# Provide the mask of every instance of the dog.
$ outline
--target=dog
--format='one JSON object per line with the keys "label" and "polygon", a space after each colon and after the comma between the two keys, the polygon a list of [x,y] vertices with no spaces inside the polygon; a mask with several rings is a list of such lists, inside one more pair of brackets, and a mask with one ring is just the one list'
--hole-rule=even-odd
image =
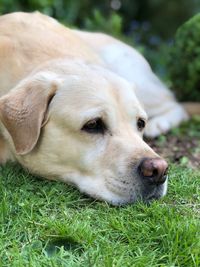
{"label": "dog", "polygon": [[32,173],[53,180],[59,180],[76,186],[81,191],[96,199],[100,199],[115,205],[121,205],[134,202],[141,199],[145,201],[159,198],[165,195],[167,191],[167,162],[154,152],[143,140],[143,132],[148,136],[156,136],[185,120],[188,116],[184,108],[177,102],[172,94],[159,80],[151,70],[145,59],[135,50],[113,38],[102,34],[83,32],[66,28],[55,20],[38,12],[30,13],[18,12],[0,16],[0,159],[1,165],[9,160],[18,162]]}
{"label": "dog", "polygon": [[153,72],[149,64],[139,52],[131,47],[110,36],[100,33],[92,33],[77,31],[75,32],[96,51],[102,57],[109,69],[121,76],[135,86],[134,89],[136,95],[148,115],[148,122],[145,132],[146,137],[154,138],[169,131],[173,127],[177,126],[183,121],[187,120],[189,115],[185,108],[187,105],[187,111],[192,106],[196,114],[199,107],[199,103],[196,107],[194,103],[190,104],[179,104],[172,93],[159,79]]}

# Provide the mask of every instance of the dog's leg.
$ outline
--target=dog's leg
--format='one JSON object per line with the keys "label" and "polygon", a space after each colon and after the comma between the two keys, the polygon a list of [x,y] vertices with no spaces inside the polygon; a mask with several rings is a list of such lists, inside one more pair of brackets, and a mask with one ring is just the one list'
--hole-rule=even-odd
{"label": "dog's leg", "polygon": [[137,51],[130,47],[120,42],[115,42],[117,43],[109,44],[102,49],[101,53],[104,59],[107,63],[110,69],[126,79],[133,84],[135,84],[135,92],[140,101],[143,105],[149,117],[149,122],[147,126],[145,134],[150,137],[155,137],[170,130],[172,127],[176,126],[189,117],[183,107],[176,101],[173,95],[170,91],[158,78],[152,71],[148,63]]}
{"label": "dog's leg", "polygon": [[133,84],[133,88],[135,88],[135,92],[140,101],[143,105],[149,117],[149,122],[145,134],[150,137],[155,137],[170,130],[173,127],[178,125],[183,121],[187,119],[188,115],[184,108],[175,99],[173,95],[170,91],[159,79],[153,72],[150,66],[143,56],[138,51],[131,47],[105,34],[91,33],[76,31],[77,34],[82,38],[99,54],[100,54],[109,69],[126,79]]}

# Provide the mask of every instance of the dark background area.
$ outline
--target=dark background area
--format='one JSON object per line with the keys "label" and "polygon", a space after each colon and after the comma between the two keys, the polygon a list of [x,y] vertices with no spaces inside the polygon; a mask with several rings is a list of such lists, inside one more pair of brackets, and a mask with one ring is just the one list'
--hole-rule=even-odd
{"label": "dark background area", "polygon": [[99,31],[106,32],[119,38],[132,45],[136,46],[150,62],[154,70],[163,78],[167,81],[167,70],[166,66],[170,47],[173,42],[173,38],[176,31],[179,26],[192,16],[200,11],[200,1],[198,0],[149,0],[103,0],[99,1],[93,0],[36,0],[0,0],[0,13],[3,14],[15,11],[33,11],[38,10],[57,19],[61,22],[69,26],[85,29],[92,31]]}
{"label": "dark background area", "polygon": [[200,0],[167,0],[103,0],[99,1],[91,0],[34,0],[0,0],[0,10],[1,14],[12,12],[18,10],[31,12],[30,11],[38,10],[53,17],[67,24],[75,25],[81,28],[86,28],[88,18],[95,21],[94,14],[95,10],[99,11],[103,17],[107,19],[115,13],[117,13],[122,19],[122,31],[128,34],[132,33],[133,31],[144,32],[149,32],[149,34],[155,35],[160,38],[167,39],[173,36],[178,26],[180,25],[191,16],[200,11]]}

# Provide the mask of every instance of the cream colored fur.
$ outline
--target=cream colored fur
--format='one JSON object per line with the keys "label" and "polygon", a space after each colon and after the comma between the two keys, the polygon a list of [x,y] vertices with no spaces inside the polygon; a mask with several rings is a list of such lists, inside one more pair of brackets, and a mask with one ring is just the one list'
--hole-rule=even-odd
{"label": "cream colored fur", "polygon": [[[0,17],[0,116],[1,123],[0,156],[1,164],[9,160],[15,160],[35,174],[51,179],[61,180],[65,182],[74,184],[82,191],[96,198],[106,200],[114,204],[121,204],[134,201],[140,198],[162,197],[167,191],[167,182],[155,188],[145,188],[137,171],[137,167],[142,158],[154,158],[159,156],[142,140],[143,133],[137,129],[137,119],[141,118],[146,121],[148,115],[150,120],[146,128],[145,133],[150,136],[155,136],[170,129],[174,125],[187,118],[186,112],[176,101],[170,92],[153,73],[145,59],[134,49],[108,36],[100,34],[92,34],[68,29],[51,18],[38,13],[28,14],[19,12]],[[82,130],[84,125],[89,121],[96,118],[101,118],[105,123],[107,127],[105,134],[90,134]]]}
{"label": "cream colored fur", "polygon": [[[188,115],[184,108],[175,99],[172,93],[159,79],[153,72],[150,66],[143,56],[135,49],[107,35],[99,33],[92,33],[77,31],[74,32],[91,46],[103,59],[109,69],[113,71],[134,85],[134,90],[138,98],[142,104],[148,115],[149,120],[145,132],[146,136],[155,137],[170,130],[173,127],[178,125],[184,120],[188,119]],[[199,103],[198,106],[200,108]]]}

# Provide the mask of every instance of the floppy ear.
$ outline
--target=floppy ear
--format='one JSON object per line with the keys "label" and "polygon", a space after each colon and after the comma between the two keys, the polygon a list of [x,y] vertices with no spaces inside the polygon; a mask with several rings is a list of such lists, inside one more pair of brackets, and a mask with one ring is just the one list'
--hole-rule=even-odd
{"label": "floppy ear", "polygon": [[31,78],[24,81],[6,95],[0,98],[0,117],[1,121],[6,128],[12,138],[17,154],[24,155],[31,151],[35,146],[38,140],[45,115],[49,103],[53,96],[54,96],[58,86],[54,83],[44,78],[37,78]]}

